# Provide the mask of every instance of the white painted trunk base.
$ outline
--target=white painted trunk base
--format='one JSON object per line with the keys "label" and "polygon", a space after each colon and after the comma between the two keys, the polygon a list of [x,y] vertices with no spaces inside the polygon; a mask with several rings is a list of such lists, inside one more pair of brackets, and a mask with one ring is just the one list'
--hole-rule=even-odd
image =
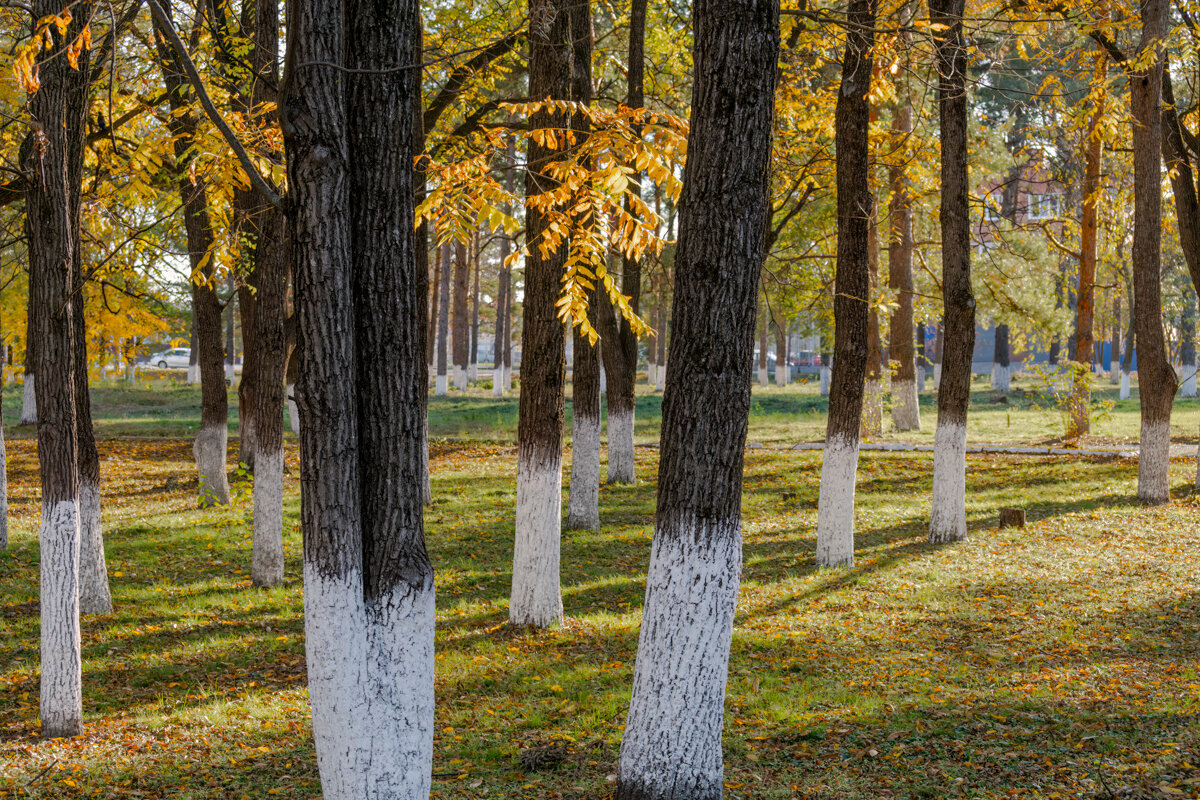
{"label": "white painted trunk base", "polygon": [[201,381],[201,373],[198,364],[190,364],[187,370],[187,384],[192,385],[199,384]]}
{"label": "white painted trunk base", "polygon": [[769,387],[769,373],[767,367],[759,367],[758,372],[758,379],[759,385],[763,388]]}
{"label": "white painted trunk base", "polygon": [[227,363],[225,366],[225,378],[228,385],[235,386],[238,382],[235,366]]}
{"label": "white painted trunk base", "polygon": [[656,386],[657,365],[653,363],[648,363],[647,368],[647,385],[652,388]]}
{"label": "white painted trunk base", "polygon": [[511,367],[507,366],[504,369],[504,390],[507,395],[512,392],[512,372]]}
{"label": "white painted trunk base", "polygon": [[300,428],[300,424],[298,408],[295,399],[295,389],[294,384],[288,384],[286,388],[287,405],[288,409],[290,430],[295,434],[299,436]]}
{"label": "white painted trunk base", "polygon": [[788,384],[788,370],[786,366],[777,364],[774,370],[774,377],[776,385],[782,387],[786,387]]}
{"label": "white painted trunk base", "polygon": [[448,392],[448,376],[445,374],[439,374],[436,376],[435,391],[435,396],[445,396]]}
{"label": "white painted trunk base", "polygon": [[662,365],[658,365],[655,378],[655,391],[662,393],[665,389],[665,383],[667,371],[667,364],[665,361]]}
{"label": "white painted trunk base", "polygon": [[1143,502],[1154,505],[1164,504],[1170,502],[1169,474],[1170,458],[1169,452],[1170,438],[1169,421],[1142,421],[1140,433],[1138,464],[1138,486],[1137,497]]}
{"label": "white painted trunk base", "polygon": [[214,505],[225,505],[229,503],[229,487],[226,469],[227,439],[227,429],[223,426],[215,426],[202,429],[195,439],[193,451],[197,466],[199,479],[199,500],[202,507]]}
{"label": "white painted trunk base", "polygon": [[434,586],[415,589],[403,583],[387,595],[372,602],[364,602],[361,574],[340,578],[322,576],[306,562],[304,572],[306,655],[315,744],[324,800],[427,800],[430,794],[434,714]]}
{"label": "white painted trunk base", "polygon": [[941,373],[942,369],[940,364],[935,364],[933,367],[933,384],[935,391],[940,389]]}
{"label": "white painted trunk base", "polygon": [[518,458],[513,575],[510,599],[510,623],[517,625],[528,625],[542,628],[560,624],[563,618],[560,578],[561,518],[561,463],[558,457],[542,463],[532,463],[532,459]]}
{"label": "white painted trunk base", "polygon": [[454,384],[456,389],[460,391],[466,391],[468,387],[468,374],[466,368],[461,366],[456,366],[454,369]]}
{"label": "white painted trunk base", "polygon": [[269,587],[281,584],[284,579],[283,528],[282,516],[283,494],[283,453],[281,449],[273,452],[258,450],[255,454],[255,469],[253,483],[253,499],[254,503],[251,578],[254,586]]}
{"label": "white painted trunk base", "polygon": [[919,431],[921,427],[920,411],[918,389],[918,382],[911,380],[893,381],[891,385],[892,397],[893,402],[891,415],[893,426],[897,431]]}
{"label": "white painted trunk base", "polygon": [[645,602],[629,711],[622,741],[618,771],[618,786],[655,798],[722,798],[723,769],[721,739],[729,655],[741,568],[740,522],[736,520],[700,523],[667,532],[656,528],[648,572]]}
{"label": "white painted trunk base", "polygon": [[1118,384],[1120,380],[1120,361],[1115,359],[1110,362],[1109,376],[1111,385],[1115,385]]}
{"label": "white painted trunk base", "polygon": [[635,413],[631,411],[613,412],[610,408],[607,419],[608,484],[636,484],[634,439]]}
{"label": "white painted trunk base", "polygon": [[1197,395],[1197,367],[1193,365],[1184,365],[1182,369],[1180,388],[1180,396],[1186,398],[1195,398]]}
{"label": "white painted trunk base", "polygon": [[1131,377],[1129,372],[1122,370],[1120,380],[1119,399],[1124,400],[1129,399],[1131,394]]}
{"label": "white painted trunk base", "polygon": [[600,530],[598,503],[600,476],[600,440],[601,426],[599,417],[574,415],[573,422],[572,463],[568,495],[567,528],[573,530]]}
{"label": "white painted trunk base", "polygon": [[600,397],[605,397],[607,394],[607,380],[606,371],[603,366],[603,362],[601,362],[599,384]]}
{"label": "white painted trunk base", "polygon": [[468,382],[474,382],[478,380],[478,366],[475,362],[468,365]]}
{"label": "white painted trunk base", "polygon": [[939,420],[935,435],[932,504],[929,538],[933,544],[966,540],[967,535],[965,504],[965,470],[966,426],[960,423],[944,422]]}
{"label": "white painted trunk base", "polygon": [[916,385],[918,393],[926,391],[927,374],[924,366],[918,366],[916,369]]}
{"label": "white painted trunk base", "polygon": [[81,614],[106,614],[112,612],[112,602],[106,566],[101,518],[101,501],[99,487],[95,483],[80,481],[79,493],[80,551],[79,572],[79,601]]}
{"label": "white painted trunk base", "polygon": [[859,443],[857,439],[844,436],[836,436],[827,441],[823,454],[818,511],[816,562],[819,567],[853,566],[854,561],[854,520],[855,490]]}
{"label": "white painted trunk base", "polygon": [[862,412],[862,432],[867,436],[876,436],[882,433],[883,416],[882,399],[883,393],[881,381],[877,380],[867,380],[864,384],[864,390]]}
{"label": "white painted trunk base", "polygon": [[1011,367],[1006,367],[994,362],[993,366],[990,386],[994,390],[1005,393],[1010,392],[1011,378]]}
{"label": "white painted trunk base", "polygon": [[831,367],[823,366],[820,369],[819,383],[820,393],[820,397],[829,397],[831,378]]}
{"label": "white painted trunk base", "polygon": [[500,397],[504,396],[504,371],[502,366],[496,366],[493,370],[493,385],[492,392],[494,397]]}
{"label": "white painted trunk base", "polygon": [[25,377],[22,401],[22,407],[19,425],[36,425],[37,421],[36,395],[33,374],[27,373]]}
{"label": "white painted trunk base", "polygon": [[62,501],[49,508],[43,506],[39,539],[40,545],[40,712],[43,737],[73,736],[82,733],[81,640],[79,618],[78,586],[80,543],[78,507],[74,501]]}

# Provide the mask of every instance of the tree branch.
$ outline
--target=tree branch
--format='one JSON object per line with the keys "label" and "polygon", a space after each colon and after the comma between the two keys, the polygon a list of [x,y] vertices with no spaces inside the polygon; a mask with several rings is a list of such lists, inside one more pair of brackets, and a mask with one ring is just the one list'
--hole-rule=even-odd
{"label": "tree branch", "polygon": [[428,106],[423,115],[424,130],[428,132],[433,130],[442,114],[461,93],[470,77],[488,65],[491,61],[504,55],[513,49],[525,33],[522,31],[515,31],[494,42],[464,63],[452,70],[445,84]]}

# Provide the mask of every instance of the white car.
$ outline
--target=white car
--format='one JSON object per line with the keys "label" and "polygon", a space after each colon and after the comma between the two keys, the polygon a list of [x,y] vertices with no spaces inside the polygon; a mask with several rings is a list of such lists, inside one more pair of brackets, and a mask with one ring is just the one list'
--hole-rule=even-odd
{"label": "white car", "polygon": [[169,350],[156,353],[150,356],[148,360],[149,364],[160,369],[179,369],[189,367],[191,353],[190,348],[174,348]]}

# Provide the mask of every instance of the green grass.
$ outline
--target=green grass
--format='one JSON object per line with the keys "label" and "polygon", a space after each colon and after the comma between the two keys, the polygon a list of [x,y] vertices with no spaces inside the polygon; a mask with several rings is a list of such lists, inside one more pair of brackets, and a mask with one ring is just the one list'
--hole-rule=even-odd
{"label": "green grass", "polygon": [[[857,564],[849,570],[819,571],[812,564],[820,454],[748,452],[744,502],[745,563],[732,654],[724,740],[729,798],[1106,798],[1104,787],[1139,787],[1145,797],[1195,796],[1200,728],[1200,509],[1189,489],[1195,463],[1174,463],[1175,503],[1146,510],[1133,501],[1137,465],[1127,460],[979,457],[968,459],[970,541],[937,548],[924,543],[932,460],[925,454],[864,453],[859,473]],[[305,691],[295,452],[289,452],[286,533],[288,583],[270,592],[249,587],[249,505],[243,484],[230,509],[196,510],[188,441],[102,442],[108,559],[117,611],[83,621],[86,734],[77,740],[37,740],[37,480],[32,441],[10,443],[13,546],[0,560],[0,797],[307,798],[319,796]],[[656,450],[639,450],[639,485],[601,489],[602,531],[563,534],[564,627],[543,634],[511,630],[505,623],[512,551],[515,449],[511,445],[443,442],[432,455],[435,503],[427,512],[428,543],[438,573],[436,798],[603,798],[611,789],[632,674],[653,517]],[[520,750],[553,743],[568,748],[567,763],[545,772],[522,771]],[[1002,532],[994,527],[997,507],[1025,506],[1031,526]]]}

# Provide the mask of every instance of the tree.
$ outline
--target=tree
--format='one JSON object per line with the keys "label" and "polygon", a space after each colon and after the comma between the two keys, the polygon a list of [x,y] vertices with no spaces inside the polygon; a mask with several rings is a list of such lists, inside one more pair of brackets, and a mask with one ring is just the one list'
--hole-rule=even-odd
{"label": "tree", "polygon": [[[301,476],[305,489],[301,512],[305,554],[305,632],[314,735],[325,798],[426,798],[429,794],[432,766],[434,590],[433,571],[424,547],[421,469],[425,444],[422,395],[427,391],[422,339],[425,278],[418,274],[414,213],[415,112],[420,52],[420,16],[416,1],[305,0],[291,4],[289,44],[280,115],[285,138],[293,209],[293,252],[300,361],[297,388],[302,421]],[[338,68],[344,53],[349,75]]]}
{"label": "tree", "polygon": [[436,370],[436,380],[435,393],[440,396],[448,393],[448,378],[450,295],[450,277],[451,267],[450,244],[442,244],[437,250],[439,285],[437,289],[439,301],[435,306],[440,309],[437,321]]}
{"label": "tree", "polygon": [[468,315],[468,299],[470,276],[470,266],[467,254],[466,242],[458,241],[454,250],[453,291],[453,316],[452,320],[453,338],[453,360],[454,372],[453,377],[455,388],[465,392],[468,387],[469,334]]}
{"label": "tree", "polygon": [[[559,623],[563,616],[560,584],[562,427],[564,418],[564,336],[556,305],[566,267],[567,247],[564,242],[554,249],[534,247],[527,258],[523,312],[521,387],[519,406],[515,545],[509,615],[512,624],[546,627]],[[571,18],[579,6],[566,0],[530,0],[529,94],[533,98],[568,99],[572,74]],[[555,156],[554,140],[533,135],[528,147],[525,195],[530,199],[554,189],[558,182],[538,168]],[[527,199],[526,218],[527,242],[537,241],[549,224],[548,214]],[[530,118],[530,130],[565,128],[564,113],[541,109]]]}
{"label": "tree", "polygon": [[[889,288],[896,293],[896,305],[890,318],[889,360],[894,365],[892,379],[892,424],[899,431],[920,430],[919,390],[914,349],[913,281],[912,273],[913,231],[911,187],[905,162],[889,167],[891,234],[888,253],[889,273]],[[901,94],[893,111],[892,133],[901,143],[912,134],[912,103],[905,87],[900,87]],[[908,35],[902,34],[904,46],[908,44]]]}
{"label": "tree", "polygon": [[1135,304],[1137,310],[1137,338],[1141,417],[1138,481],[1138,498],[1149,504],[1162,504],[1170,501],[1169,478],[1170,415],[1177,386],[1176,374],[1167,357],[1161,318],[1161,171],[1162,133],[1161,94],[1163,59],[1157,51],[1167,29],[1167,0],[1146,0],[1141,9],[1142,33],[1137,62],[1145,65],[1133,70],[1129,75],[1133,121],[1133,156],[1135,191],[1133,253],[1132,258]]}
{"label": "tree", "polygon": [[868,154],[869,93],[872,70],[876,0],[854,0],[849,7],[845,51],[835,116],[838,238],[834,309],[835,325],[834,357],[818,507],[817,565],[829,567],[854,564],[854,499],[864,387],[868,356],[869,240],[874,205],[870,190]]}
{"label": "tree", "polygon": [[79,614],[80,532],[78,441],[73,303],[77,303],[72,281],[80,231],[73,203],[82,190],[81,159],[73,157],[81,146],[87,109],[80,104],[87,91],[86,61],[81,70],[77,57],[90,49],[83,35],[91,4],[84,4],[62,16],[57,0],[37,0],[33,6],[35,55],[39,57],[41,41],[49,40],[36,69],[40,84],[29,101],[31,133],[21,151],[27,176],[25,229],[28,245],[30,279],[28,339],[37,342],[33,370],[38,412],[38,449],[42,496],[42,515],[39,537],[40,554],[41,678],[40,712],[44,737],[76,736],[82,732],[82,677]]}
{"label": "tree", "polygon": [[692,118],[681,208],[670,362],[664,399],[656,521],[630,706],[621,749],[616,794],[618,800],[718,798],[723,795],[721,734],[728,663],[741,562],[740,504],[759,275],[763,265],[769,213],[769,172],[779,36],[779,4],[773,0],[698,0],[693,4],[694,50]]}
{"label": "tree", "polygon": [[941,366],[935,446],[932,510],[929,534],[931,542],[940,543],[966,539],[965,482],[966,427],[975,332],[975,302],[971,285],[966,71],[967,49],[963,28],[964,0],[930,0],[930,20],[935,47],[938,76],[939,127],[941,135],[941,218],[944,324],[940,350]]}

